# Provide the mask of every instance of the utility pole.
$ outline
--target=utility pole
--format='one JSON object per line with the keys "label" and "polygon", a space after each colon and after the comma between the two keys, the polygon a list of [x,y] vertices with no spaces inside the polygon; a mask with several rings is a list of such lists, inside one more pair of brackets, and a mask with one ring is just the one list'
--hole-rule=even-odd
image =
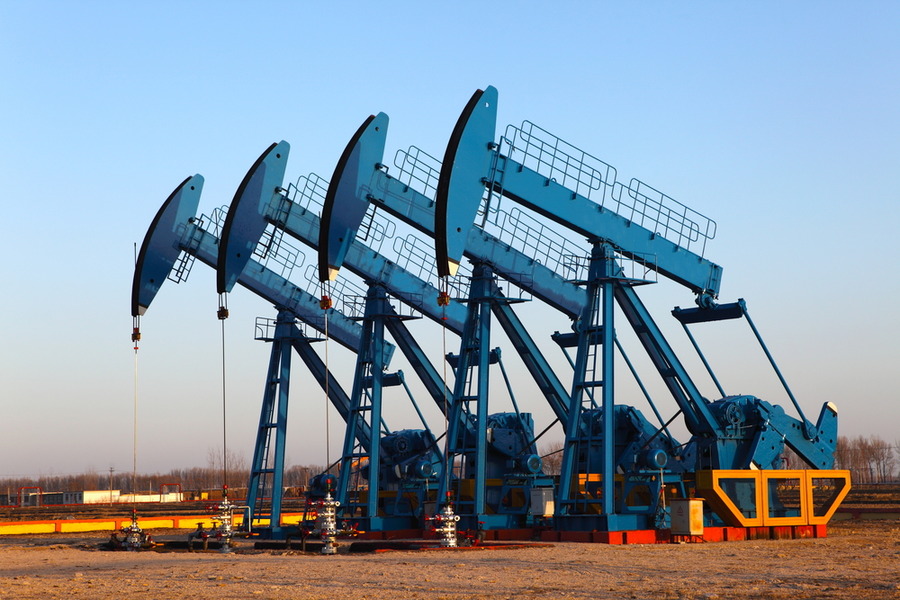
{"label": "utility pole", "polygon": [[114,469],[111,465],[109,468],[109,504],[112,505],[113,501],[113,494],[112,490],[113,484],[113,477]]}

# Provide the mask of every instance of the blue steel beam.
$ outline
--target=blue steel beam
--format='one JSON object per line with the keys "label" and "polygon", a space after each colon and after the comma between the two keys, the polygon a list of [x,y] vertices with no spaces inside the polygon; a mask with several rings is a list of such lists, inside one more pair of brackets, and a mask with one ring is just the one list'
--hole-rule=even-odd
{"label": "blue steel beam", "polygon": [[[418,278],[360,242],[353,240],[348,246],[341,264],[371,284],[379,284],[393,296],[435,322],[459,335],[462,331],[467,308],[457,300],[452,300],[449,305],[442,307],[438,305],[439,290],[430,284]],[[441,376],[418,346],[400,319],[386,319],[386,325],[439,409],[444,412],[449,392]],[[296,239],[315,248],[319,238],[320,219],[309,210],[282,198],[280,206],[273,206],[270,212],[272,222]]]}
{"label": "blue steel beam", "polygon": [[[244,176],[229,207],[219,241],[216,263],[218,293],[222,294],[230,291],[246,270],[255,270],[258,266],[253,259],[253,254],[267,226],[266,211],[274,199],[281,198],[282,185],[290,148],[288,142],[282,141],[270,145],[259,157]],[[290,303],[294,306],[278,306],[290,309],[299,308],[298,317],[324,332],[323,312],[317,300],[268,270],[263,269],[256,272],[264,279],[275,279],[272,283],[280,285],[283,291],[292,288],[291,292],[301,298]],[[329,324],[328,331],[329,337],[333,337],[331,317],[338,313],[328,308]],[[385,364],[389,364],[393,346],[386,348]],[[359,334],[356,334],[355,345],[349,346],[354,352],[358,350]],[[279,297],[290,302],[292,297],[282,293]],[[271,286],[263,292],[278,292],[277,288]],[[342,317],[335,317],[339,329],[344,323],[340,323]],[[342,345],[351,338],[343,336]],[[314,316],[318,310],[318,319]]]}
{"label": "blue steel beam", "polygon": [[[655,229],[649,229],[578,193],[579,176],[574,190],[502,154],[500,146],[495,143],[491,124],[496,122],[497,91],[489,86],[485,92],[477,91],[464,109],[453,131],[440,172],[435,200],[435,251],[438,258],[448,256],[450,262],[476,227],[472,224],[485,192],[475,183],[480,181],[490,194],[498,193],[585,237],[594,247],[605,245],[690,289],[698,295],[698,304],[711,315],[703,315],[703,310],[685,311],[681,320],[729,319],[734,309],[711,310],[720,288],[722,268],[684,246],[672,241]],[[616,299],[683,412],[689,429],[694,435],[726,437],[725,430],[680,363],[631,286],[604,284],[607,292],[614,292]],[[800,423],[790,425],[803,433],[798,446],[816,438],[819,432],[806,418],[747,313],[744,303],[740,301],[739,306],[801,418]],[[557,155],[555,146],[538,140],[538,162],[569,158],[565,153]],[[676,213],[661,213],[661,217],[671,217],[676,224],[691,227]],[[654,227],[666,230],[670,223],[663,218]],[[821,421],[829,423],[830,409],[826,406]],[[611,352],[611,340],[604,340],[603,352]],[[604,374],[604,398],[611,397]],[[599,180],[599,186],[613,186],[614,181]],[[604,308],[611,303],[604,293]],[[510,154],[517,149],[509,140]],[[564,183],[569,172],[563,167]],[[626,192],[641,193],[626,187]],[[706,234],[695,229],[698,237]]]}
{"label": "blue steel beam", "polygon": [[[357,237],[358,232],[369,207],[366,191],[374,173],[378,171],[383,156],[389,120],[385,113],[368,117],[358,129],[345,148],[328,185],[323,204],[322,216],[317,225],[308,211],[303,211],[309,221],[303,229],[311,238],[318,228],[318,265],[320,282],[335,279]],[[443,380],[392,306],[385,298],[388,286],[379,282],[376,274],[385,275],[389,263],[383,262],[357,271],[370,283],[363,327],[376,328],[383,337],[382,327],[387,327],[441,411],[447,415],[447,403],[450,393]],[[283,199],[280,208],[284,208],[284,216],[277,225],[283,229],[289,226],[283,222],[291,216],[293,204]],[[425,283],[408,277],[394,285],[415,285],[424,287]],[[342,474],[338,488],[344,493],[346,480]],[[435,308],[436,302],[425,305],[417,304],[418,309]],[[366,251],[363,255],[380,260],[376,253]],[[446,311],[441,311],[441,324],[446,326]],[[372,389],[372,403],[381,402]],[[424,290],[424,295],[431,296],[438,290]],[[345,457],[351,449],[345,448]],[[301,225],[295,222],[294,229]],[[383,338],[374,343],[383,343]],[[375,466],[371,471],[378,473]],[[360,352],[359,361],[364,358]]]}
{"label": "blue steel beam", "polygon": [[[367,209],[374,178],[380,175],[388,124],[387,115],[381,114],[366,119],[350,140],[344,150],[328,186],[323,205],[322,217],[318,229],[319,271],[321,280],[333,279],[349,256]],[[507,302],[494,301],[490,304],[532,376],[559,419],[565,420],[567,401],[566,391]],[[448,396],[446,387],[429,361],[422,356],[419,349],[408,345],[409,336],[401,322],[394,325],[396,340],[426,385],[432,384],[429,392],[445,413]],[[373,252],[364,252],[360,260],[350,260],[351,269],[370,282],[378,281],[386,290],[404,291],[411,282],[420,287],[427,284],[411,277],[397,282],[395,274],[390,273],[391,280],[385,280],[387,269],[369,264],[383,259]],[[496,99],[496,89],[473,97],[470,106],[476,114]],[[437,309],[439,303],[432,303],[418,309],[431,309],[429,315],[443,326],[448,326],[447,309]],[[457,248],[448,264],[457,267],[464,248]],[[477,144],[478,136],[456,140],[463,145]],[[501,294],[492,279],[493,298],[502,298]],[[496,123],[485,123],[483,128],[492,135]],[[278,210],[276,214],[286,214],[285,221],[290,217],[292,210]],[[311,223],[309,238],[314,234],[315,226]],[[460,304],[452,301],[451,306],[461,308]],[[461,329],[451,326],[458,334],[462,334]],[[478,207],[477,203],[472,208],[473,216]],[[295,229],[285,224],[285,229]],[[525,267],[533,266],[531,260]],[[433,296],[436,289],[427,294]]]}
{"label": "blue steel beam", "polygon": [[[398,318],[391,318],[385,319],[385,325],[397,345],[408,359],[413,369],[425,387],[428,395],[435,399],[439,409],[444,415],[448,415],[448,404],[452,391],[445,385],[443,375],[439,373],[420,346],[415,338],[399,317],[399,315],[394,315]],[[388,305],[389,310],[393,309]]]}
{"label": "blue steel beam", "polygon": [[[351,399],[335,378],[332,372],[313,348],[310,340],[297,336],[292,340],[292,345],[322,389],[326,388],[326,380],[329,393],[329,397],[333,405],[344,421],[348,422],[351,417]],[[360,423],[357,428],[357,438],[360,444],[366,451],[370,451],[372,446],[372,438],[371,427],[366,423]]]}
{"label": "blue steel beam", "polygon": [[[517,162],[499,154],[496,164],[496,174],[485,172],[485,181],[496,179],[493,184],[493,190],[573,231],[585,236],[588,240],[610,243],[622,255],[639,261],[662,275],[683,285],[698,294],[718,295],[721,283],[722,267],[660,236],[655,232],[638,225]],[[654,261],[644,262],[647,256],[654,256]]]}
{"label": "blue steel beam", "polygon": [[[372,202],[431,237],[435,236],[435,202],[408,186],[394,179],[381,170],[388,120],[385,114],[367,118],[346,146],[327,191],[323,212],[323,225],[318,230],[318,238],[320,279],[333,274],[341,267],[365,213],[361,209],[362,203]],[[472,260],[489,263],[507,280],[537,296],[574,319],[579,315],[586,299],[584,290],[564,279],[551,270],[480,229],[471,226],[471,218],[464,228],[470,233],[463,247],[457,250]],[[477,114],[484,104],[489,105],[495,101],[496,89],[473,98],[473,111]],[[285,226],[285,218],[276,212],[269,217],[276,225]],[[302,232],[307,244],[314,231],[306,231],[312,226],[306,223]],[[458,265],[459,257],[455,248],[451,261]],[[456,217],[450,227],[464,227]],[[484,128],[493,135],[494,124]],[[473,216],[478,207],[476,202],[470,211]],[[338,220],[335,224],[327,225],[331,218]]]}
{"label": "blue steel beam", "polygon": [[[255,249],[269,221],[314,249],[318,246],[321,220],[309,211],[295,205],[282,195],[284,164],[289,147],[285,141],[270,146],[251,167],[234,197],[222,235],[227,231],[235,239],[221,242],[217,264],[220,271],[218,281],[220,293],[227,292],[245,271],[252,269],[253,260],[247,257]],[[338,267],[343,262],[367,281],[383,283],[400,300],[454,331],[461,331],[465,317],[465,307],[457,301],[440,310],[437,303],[438,289],[415,277],[359,242],[339,238],[351,234],[353,218],[342,223],[339,218],[338,244],[332,246],[333,254],[325,253],[324,261]],[[354,188],[367,179],[360,160],[370,160],[371,152],[367,151],[357,155],[351,152],[342,158],[342,173],[347,174]],[[363,138],[378,147],[386,128],[386,120],[375,117],[361,128]],[[394,345],[384,343],[384,365],[388,364]],[[367,125],[382,128],[381,136],[365,135]],[[439,388],[439,382],[427,381],[425,386],[431,391]],[[415,368],[418,374],[428,375],[435,370]],[[435,399],[441,407],[445,396],[442,392]],[[358,339],[354,351],[360,348]]]}
{"label": "blue steel beam", "polygon": [[[452,398],[451,415],[448,420],[446,460],[448,471],[454,468],[458,458],[462,459],[461,465],[474,480],[474,488],[471,501],[463,499],[459,493],[456,499],[457,511],[465,517],[476,517],[476,523],[464,523],[469,528],[480,522],[491,528],[490,519],[486,513],[486,480],[487,425],[489,390],[491,285],[493,281],[492,274],[486,265],[476,264],[473,269],[465,329],[462,334]],[[451,480],[445,476],[440,483],[438,499],[449,498]],[[474,469],[470,461],[474,458]]]}
{"label": "blue steel beam", "polygon": [[642,302],[631,285],[614,285],[613,290],[616,300],[672,395],[682,410],[688,430],[695,435],[711,434],[720,437],[724,435],[724,430],[709,408],[708,402],[701,394]]}
{"label": "blue steel beam", "polygon": [[[717,295],[719,277],[709,273],[719,268],[698,255],[630,222],[517,162],[512,168],[509,160],[500,155],[490,124],[496,122],[496,90],[489,86],[486,92],[476,92],[463,111],[450,139],[440,173],[435,200],[435,251],[437,257],[448,256],[452,262],[454,250],[467,240],[486,187],[513,199],[572,231],[585,235],[595,249],[601,246],[630,254],[639,259],[641,254],[668,253],[647,266],[686,285],[698,293]],[[629,286],[603,285],[606,292],[626,287],[624,302],[619,302],[685,415],[692,433],[721,432],[721,428],[663,338]],[[693,262],[706,267],[706,277],[699,283],[692,283]],[[608,363],[604,360],[604,382],[611,389],[612,358]],[[612,304],[611,294],[604,294],[604,315]],[[612,338],[603,343],[603,354],[612,352]],[[612,398],[608,388],[603,388],[604,399]],[[496,153],[496,160],[485,159],[485,154]],[[490,101],[482,102],[481,98],[489,93]],[[626,246],[615,244],[616,238]],[[631,231],[639,232],[635,238]]]}
{"label": "blue steel beam", "polygon": [[[368,118],[351,139],[343,153],[327,191],[321,220],[304,208],[298,216],[296,204],[287,206],[286,216],[272,204],[269,210],[269,220],[312,247],[318,247],[320,279],[329,271],[336,272],[348,259],[348,253],[353,253],[353,271],[365,279],[384,282],[395,297],[412,284],[413,296],[423,299],[413,307],[433,319],[438,315],[428,314],[422,309],[435,306],[437,289],[415,280],[403,280],[401,268],[397,273],[397,284],[383,278],[400,268],[381,258],[372,250],[354,240],[365,212],[360,205],[372,202],[431,237],[435,235],[435,202],[386,174],[379,167],[382,163],[388,119],[384,113]],[[536,261],[477,227],[471,227],[471,220],[467,227],[470,231],[465,243],[465,255],[473,260],[489,263],[503,278],[533,294],[573,318],[579,316],[586,299],[585,291]],[[465,316],[463,309],[453,311],[459,315],[459,327],[452,323],[452,329],[458,333]],[[477,103],[492,103],[488,92]],[[337,222],[328,226],[328,219],[333,219]],[[278,209],[286,207],[283,199]]]}
{"label": "blue steel beam", "polygon": [[253,455],[246,503],[250,508],[249,522],[262,517],[266,497],[270,497],[270,529],[273,533],[280,530],[283,495],[270,491],[283,489],[284,455],[287,424],[292,349],[289,339],[295,328],[293,315],[286,311],[279,311],[271,344],[270,358]]}
{"label": "blue steel beam", "polygon": [[[382,112],[376,117],[370,116],[355,133],[344,150],[328,186],[323,205],[322,218],[318,226],[319,276],[322,281],[335,278],[339,269],[346,263],[350,269],[370,282],[370,297],[377,288],[382,299],[376,312],[384,316],[396,316],[389,304],[383,300],[385,291],[393,288],[395,295],[402,294],[411,282],[420,287],[427,284],[411,277],[399,278],[384,266],[393,264],[371,251],[353,252],[357,234],[365,216],[373,178],[380,173],[388,121]],[[456,409],[457,399],[451,395],[431,363],[414,342],[403,323],[394,318],[386,318],[377,323],[374,331],[381,332],[381,325],[390,328],[397,342],[423,381],[442,412],[449,417],[448,411],[454,411],[454,425],[472,435],[477,426]],[[510,338],[558,416],[565,414],[565,391],[506,302],[490,302],[484,306],[502,312],[504,327],[511,331]],[[447,310],[438,309],[439,303],[433,302],[420,309],[444,326],[448,326]],[[282,227],[296,237],[298,228],[287,223],[293,210],[282,202],[275,214],[281,215]],[[380,393],[374,387],[369,397],[373,413],[381,407]],[[371,490],[367,514],[374,520],[373,495],[377,493],[377,480]],[[350,441],[353,432],[348,429],[344,452],[345,460],[353,454]],[[341,498],[345,498],[347,481],[343,469],[339,487]],[[309,222],[307,243],[313,238],[317,226]],[[481,443],[478,462],[484,467],[484,447]],[[360,393],[359,386],[355,383],[354,398]],[[376,453],[369,457],[372,463],[378,458]],[[479,488],[483,503],[483,482]],[[438,290],[432,290],[427,296],[434,296]],[[457,378],[465,376],[457,369]],[[480,396],[486,400],[486,388]],[[357,379],[361,375],[357,366]],[[369,466],[376,471],[378,466]],[[479,409],[486,410],[486,404]]]}
{"label": "blue steel beam", "polygon": [[[549,404],[558,420],[563,424],[567,422],[569,395],[556,376],[531,336],[508,302],[494,301],[491,305],[492,313],[506,333],[511,342]],[[493,298],[503,297],[495,281],[493,287]]]}
{"label": "blue steel beam", "polygon": [[[505,279],[532,293],[573,318],[579,315],[586,300],[586,291],[567,281],[550,269],[476,227],[471,227],[466,246],[465,255],[474,260],[492,265]],[[565,422],[568,394],[511,308],[505,303],[494,303],[495,314],[558,418]],[[369,169],[372,178],[370,188],[382,193],[382,197],[368,196],[371,202],[430,236],[434,235],[434,201],[378,170],[373,162]],[[309,244],[316,231],[315,216],[303,208],[300,212],[274,209],[273,213],[283,215],[280,223],[288,233]],[[347,253],[346,263],[350,269],[366,279],[384,281],[383,274],[399,268],[360,268],[363,262],[378,264],[384,260],[371,250],[357,253],[361,258],[353,261]],[[443,313],[434,310],[435,301],[425,305],[434,320],[443,319]],[[453,323],[441,322],[458,334],[462,332],[460,321]],[[405,283],[387,282],[387,286],[395,296],[396,285],[409,285]],[[429,297],[436,300],[437,290],[430,285]],[[465,319],[465,309],[458,310],[461,319]],[[424,285],[416,279],[416,285]]]}

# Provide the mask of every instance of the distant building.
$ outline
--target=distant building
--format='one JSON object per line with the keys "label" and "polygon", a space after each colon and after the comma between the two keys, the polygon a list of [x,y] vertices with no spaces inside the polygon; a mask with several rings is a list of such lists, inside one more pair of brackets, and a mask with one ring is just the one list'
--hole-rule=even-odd
{"label": "distant building", "polygon": [[[120,490],[86,490],[82,491],[64,492],[63,504],[90,504],[113,503],[119,502],[120,494]],[[44,504],[49,504],[45,495]]]}
{"label": "distant building", "polygon": [[153,494],[123,494],[119,496],[118,502],[129,503],[167,502],[180,502],[184,500],[184,494],[180,492],[171,492],[173,493]]}

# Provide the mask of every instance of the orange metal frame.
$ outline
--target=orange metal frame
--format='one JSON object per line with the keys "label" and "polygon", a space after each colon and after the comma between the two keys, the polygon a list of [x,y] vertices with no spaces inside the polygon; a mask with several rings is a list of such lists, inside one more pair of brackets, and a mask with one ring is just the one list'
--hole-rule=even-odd
{"label": "orange metal frame", "polygon": [[[850,490],[850,472],[846,470],[708,470],[697,472],[697,491],[726,523],[733,526],[750,527],[769,526],[826,525]],[[769,485],[772,480],[794,480],[800,489],[800,516],[780,517],[770,516]],[[756,517],[747,517],[742,513],[719,484],[722,479],[753,480],[756,512]],[[814,491],[817,486],[816,480],[827,479],[841,486],[830,502],[823,514],[817,516],[815,512]]]}

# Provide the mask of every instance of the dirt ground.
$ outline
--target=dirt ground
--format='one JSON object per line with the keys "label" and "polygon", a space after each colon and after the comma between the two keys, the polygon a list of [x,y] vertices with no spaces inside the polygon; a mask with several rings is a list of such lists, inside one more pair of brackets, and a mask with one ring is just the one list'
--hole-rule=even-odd
{"label": "dirt ground", "polygon": [[[114,552],[97,549],[108,536],[101,534],[0,537],[0,599],[104,598],[223,599],[448,599],[606,598],[699,599],[758,598],[787,599],[815,598],[862,599],[900,598],[900,521],[833,522],[826,539],[620,546],[566,543],[520,549],[488,550],[477,549],[410,551],[323,556],[292,551],[252,551],[229,554],[172,552]],[[186,539],[186,532],[159,532],[160,539]]]}

